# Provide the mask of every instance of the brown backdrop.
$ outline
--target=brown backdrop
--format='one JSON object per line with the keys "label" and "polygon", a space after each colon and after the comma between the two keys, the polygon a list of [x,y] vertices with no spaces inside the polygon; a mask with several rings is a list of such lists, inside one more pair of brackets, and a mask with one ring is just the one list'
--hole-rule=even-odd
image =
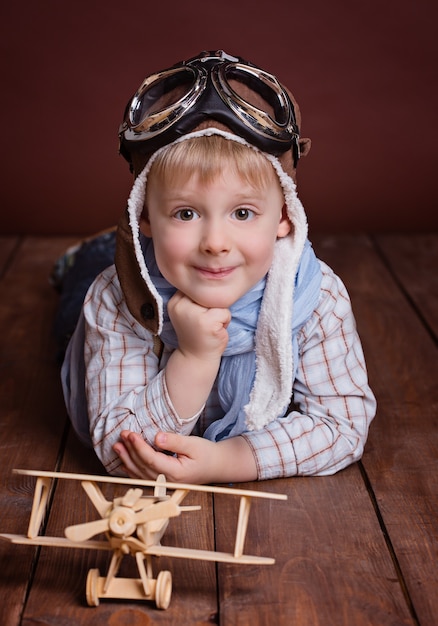
{"label": "brown backdrop", "polygon": [[126,102],[145,75],[203,50],[220,48],[245,57],[273,72],[296,93],[303,112],[303,133],[313,139],[312,152],[300,166],[299,189],[313,230],[419,231],[437,228],[438,187],[436,170],[438,101],[436,81],[437,59],[435,0],[305,0],[271,0],[265,4],[250,0],[225,0],[221,2],[194,0],[169,0],[163,3],[144,0],[74,0],[22,0],[1,8],[2,84],[1,112],[2,134],[1,234],[88,234],[114,223],[124,206],[131,181],[127,166],[117,153],[117,129]]}

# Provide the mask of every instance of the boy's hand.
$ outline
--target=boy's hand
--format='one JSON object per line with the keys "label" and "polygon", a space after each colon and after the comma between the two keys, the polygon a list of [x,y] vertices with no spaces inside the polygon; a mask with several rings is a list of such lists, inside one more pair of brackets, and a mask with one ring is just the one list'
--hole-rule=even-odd
{"label": "boy's hand", "polygon": [[228,342],[227,327],[231,320],[231,314],[228,309],[214,308],[208,309],[194,302],[179,290],[168,302],[168,310],[169,316],[178,338],[179,350],[186,355],[191,355],[199,359],[212,360],[220,360]]}
{"label": "boy's hand", "polygon": [[[114,450],[119,456],[123,464],[123,468],[130,477],[134,478],[155,480],[160,473],[164,473],[168,482],[179,482],[197,484],[202,484],[216,482],[237,482],[257,480],[257,470],[255,460],[249,446],[241,436],[215,443],[199,437],[160,432],[156,435],[155,444],[158,450],[149,445],[139,434],[123,430],[121,434],[121,441],[114,446]],[[170,451],[174,456],[168,455]]]}

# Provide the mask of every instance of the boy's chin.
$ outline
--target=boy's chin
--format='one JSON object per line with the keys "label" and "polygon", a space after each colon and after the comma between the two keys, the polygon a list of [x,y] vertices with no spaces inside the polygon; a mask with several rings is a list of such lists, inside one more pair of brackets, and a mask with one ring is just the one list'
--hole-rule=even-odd
{"label": "boy's chin", "polygon": [[195,303],[207,309],[211,309],[215,308],[222,309],[229,309],[239,298],[235,299],[227,297],[200,297],[198,298],[191,298]]}
{"label": "boy's chin", "polygon": [[195,301],[196,303],[204,308],[209,309],[228,309],[232,306],[233,302],[223,301],[206,301],[198,302],[200,301]]}
{"label": "boy's chin", "polygon": [[229,309],[245,295],[252,287],[251,285],[247,290],[234,288],[226,288],[206,290],[193,290],[191,294],[186,292],[187,297],[188,297],[197,304],[205,308],[210,309],[216,308],[221,309]]}

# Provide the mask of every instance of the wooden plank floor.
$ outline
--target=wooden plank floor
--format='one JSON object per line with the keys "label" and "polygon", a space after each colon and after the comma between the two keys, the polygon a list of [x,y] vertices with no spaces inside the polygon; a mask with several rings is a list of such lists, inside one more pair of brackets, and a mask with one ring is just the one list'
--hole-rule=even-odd
{"label": "wooden plank floor", "polygon": [[[77,549],[36,548],[0,542],[0,625],[21,626],[184,624],[335,626],[434,626],[438,619],[438,400],[437,353],[438,314],[438,234],[365,236],[314,236],[315,251],[339,273],[349,289],[368,364],[370,379],[379,404],[362,462],[328,478],[294,478],[244,485],[256,489],[288,494],[288,502],[258,501],[253,504],[245,551],[275,557],[276,565],[263,567],[228,565],[160,558],[160,567],[172,570],[174,589],[170,608],[163,613],[147,603],[102,601],[98,608],[86,607],[84,588],[89,567],[105,569],[109,555]],[[61,395],[51,327],[57,297],[47,281],[54,259],[74,240],[67,238],[28,238],[0,237],[0,368],[0,438],[2,465],[0,484],[0,533],[26,533],[34,485],[33,478],[11,475],[12,468],[104,473],[93,453],[81,447],[69,430]],[[191,501],[202,503],[202,512],[183,516],[171,522],[165,542],[207,549],[229,550],[233,542],[237,513],[234,498],[190,495]],[[96,517],[78,483],[59,481],[52,498],[45,533],[62,536],[65,525]],[[128,560],[123,567],[126,575],[135,574]]]}

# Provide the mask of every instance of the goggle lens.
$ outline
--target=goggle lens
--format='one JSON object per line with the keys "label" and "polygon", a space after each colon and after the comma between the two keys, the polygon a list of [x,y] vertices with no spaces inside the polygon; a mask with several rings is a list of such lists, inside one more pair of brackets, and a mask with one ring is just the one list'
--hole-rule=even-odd
{"label": "goggle lens", "polygon": [[[145,130],[150,126],[155,123],[157,114],[161,114],[165,117],[178,105],[182,103],[185,99],[194,89],[197,81],[197,77],[194,71],[190,68],[180,68],[174,71],[158,73],[146,79],[133,99],[130,108],[130,122],[135,130],[141,125],[141,130]],[[148,123],[148,118],[151,118],[150,123]]]}
{"label": "goggle lens", "polygon": [[[259,112],[260,116],[266,118],[268,115],[274,122],[280,126],[284,126],[290,122],[290,114],[288,105],[284,97],[284,91],[276,79],[271,75],[257,68],[256,70],[246,65],[236,63],[220,67],[219,74],[222,78],[221,85],[227,92],[226,85],[236,95],[252,109]],[[250,89],[254,94],[254,98],[249,98],[247,90],[245,90],[245,96],[239,93],[239,85],[241,84]],[[267,102],[272,107],[272,115],[265,111]]]}

